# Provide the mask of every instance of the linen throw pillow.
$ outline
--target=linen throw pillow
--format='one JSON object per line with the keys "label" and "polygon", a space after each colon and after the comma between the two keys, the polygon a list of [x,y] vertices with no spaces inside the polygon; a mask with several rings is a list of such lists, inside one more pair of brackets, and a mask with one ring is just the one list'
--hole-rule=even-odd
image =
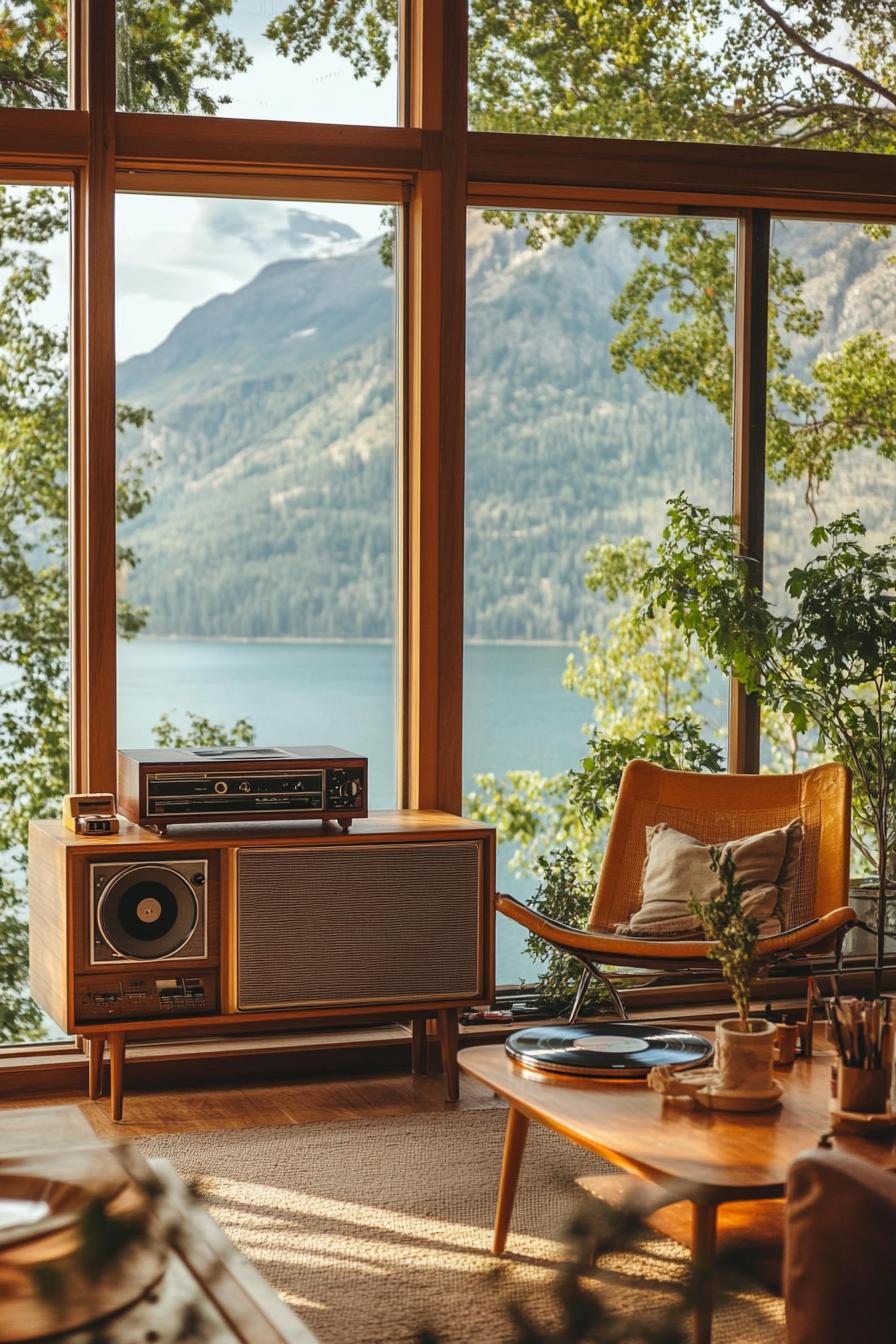
{"label": "linen throw pillow", "polygon": [[[703,926],[688,904],[695,897],[702,905],[719,892],[719,880],[710,867],[710,846],[673,828],[667,823],[646,827],[647,849],[642,875],[642,904],[627,924],[617,926],[617,932],[636,936],[668,938],[703,937]],[[728,842],[721,847],[734,858],[737,878],[748,886],[742,898],[743,909],[758,921],[761,936],[778,933],[788,927],[790,907],[803,837],[803,825],[799,817],[783,827]]]}

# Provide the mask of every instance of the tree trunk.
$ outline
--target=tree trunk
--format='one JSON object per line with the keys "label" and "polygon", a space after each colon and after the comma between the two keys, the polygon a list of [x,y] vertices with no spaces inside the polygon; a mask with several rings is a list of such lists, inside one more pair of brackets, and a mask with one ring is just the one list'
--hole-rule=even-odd
{"label": "tree trunk", "polygon": [[876,947],[874,973],[874,995],[879,998],[882,992],[886,934],[889,859],[888,850],[888,827],[885,823],[877,825],[878,854],[878,874]]}

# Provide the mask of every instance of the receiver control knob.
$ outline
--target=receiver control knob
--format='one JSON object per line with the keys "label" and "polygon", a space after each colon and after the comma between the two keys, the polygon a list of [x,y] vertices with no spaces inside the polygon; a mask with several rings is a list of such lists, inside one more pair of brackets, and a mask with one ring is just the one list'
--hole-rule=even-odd
{"label": "receiver control knob", "polygon": [[226,794],[228,790],[227,782],[223,780],[217,780],[214,785],[214,789],[217,794]]}

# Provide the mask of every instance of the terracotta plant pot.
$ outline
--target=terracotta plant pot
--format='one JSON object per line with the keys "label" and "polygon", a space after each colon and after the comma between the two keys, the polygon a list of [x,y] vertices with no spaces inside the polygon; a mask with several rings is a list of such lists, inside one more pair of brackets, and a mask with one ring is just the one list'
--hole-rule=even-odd
{"label": "terracotta plant pot", "polygon": [[719,1084],[725,1091],[742,1091],[757,1094],[779,1090],[772,1071],[776,1025],[763,1019],[749,1020],[746,1031],[740,1019],[726,1019],[717,1023],[715,1065],[719,1078]]}

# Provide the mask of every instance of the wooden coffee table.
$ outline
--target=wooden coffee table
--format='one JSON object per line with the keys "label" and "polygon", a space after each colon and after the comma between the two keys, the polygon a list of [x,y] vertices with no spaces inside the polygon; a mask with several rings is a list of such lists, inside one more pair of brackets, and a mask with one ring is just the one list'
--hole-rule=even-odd
{"label": "wooden coffee table", "polygon": [[[692,1209],[692,1252],[696,1265],[706,1265],[715,1255],[718,1206],[732,1201],[774,1200],[784,1195],[788,1170],[798,1153],[816,1146],[820,1135],[829,1129],[830,1065],[835,1056],[825,1052],[776,1071],[785,1088],[783,1103],[769,1112],[710,1112],[692,1104],[667,1101],[640,1081],[598,1081],[538,1072],[513,1061],[501,1045],[466,1048],[460,1053],[460,1069],[505,1099],[509,1106],[494,1228],[493,1252],[504,1252],[528,1130],[533,1119],[621,1168],[661,1186],[685,1184]],[[834,1144],[886,1168],[896,1165],[893,1138],[847,1138],[836,1139]],[[694,1307],[695,1344],[709,1344],[712,1330],[712,1300],[707,1294]]]}

